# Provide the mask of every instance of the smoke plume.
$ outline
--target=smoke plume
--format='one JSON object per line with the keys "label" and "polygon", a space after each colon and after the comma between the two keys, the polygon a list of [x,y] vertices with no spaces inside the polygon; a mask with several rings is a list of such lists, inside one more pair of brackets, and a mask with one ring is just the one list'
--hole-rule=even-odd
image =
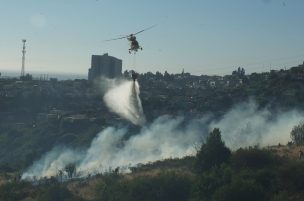
{"label": "smoke plume", "polygon": [[117,113],[118,115],[136,125],[142,125],[146,122],[141,102],[139,95],[140,94],[139,85],[137,81],[123,81],[120,83],[113,82],[112,86],[108,87],[110,88],[106,93],[104,96],[104,101],[109,109],[113,112]]}
{"label": "smoke plume", "polygon": [[277,111],[276,114],[273,113],[267,109],[259,109],[256,103],[252,100],[245,103],[238,104],[225,114],[221,119],[217,121],[213,121],[209,126],[210,130],[215,127],[220,128],[222,135],[226,145],[232,149],[236,149],[242,147],[252,146],[257,145],[264,147],[265,146],[279,144],[277,143],[286,144],[290,139],[290,133],[293,127],[298,124],[304,118],[304,114],[295,110],[284,112]]}
{"label": "smoke plume", "polygon": [[[44,155],[41,159],[37,161],[23,174],[22,178],[33,177],[52,176],[66,165],[72,162],[76,164],[80,176],[86,176],[88,173],[93,174],[106,171],[110,168],[134,166],[139,163],[144,163],[169,158],[178,158],[196,153],[195,146],[202,143],[210,131],[215,127],[220,129],[226,145],[233,150],[242,147],[253,146],[258,145],[262,146],[275,145],[279,143],[286,144],[290,139],[290,132],[294,126],[298,124],[304,118],[304,114],[296,111],[280,112],[274,114],[267,109],[259,109],[254,101],[238,104],[220,118],[216,118],[212,115],[206,115],[199,119],[186,120],[182,117],[162,116],[156,119],[150,124],[146,124],[141,128],[140,132],[124,140],[127,132],[127,128],[119,128],[109,127],[98,133],[88,149],[84,151],[60,148],[55,148]],[[126,83],[126,88],[130,87],[130,83]]]}
{"label": "smoke plume", "polygon": [[63,147],[55,147],[43,157],[39,160],[34,162],[34,164],[22,175],[22,179],[28,178],[32,178],[32,180],[35,176],[36,178],[49,177],[54,176],[58,174],[59,170],[64,170],[65,166],[71,163],[75,163],[79,161],[80,161],[83,156],[83,153],[79,151],[70,149]]}

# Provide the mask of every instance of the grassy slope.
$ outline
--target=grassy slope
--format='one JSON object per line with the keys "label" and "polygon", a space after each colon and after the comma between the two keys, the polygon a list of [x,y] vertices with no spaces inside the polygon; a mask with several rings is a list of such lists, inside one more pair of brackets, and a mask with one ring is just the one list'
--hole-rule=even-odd
{"label": "grassy slope", "polygon": [[[165,160],[138,166],[139,167],[133,168],[133,173],[119,174],[115,177],[112,178],[117,179],[122,181],[126,181],[141,178],[151,178],[156,177],[164,173],[173,173],[178,175],[185,176],[191,178],[196,177],[192,170],[192,165],[194,161],[194,157],[187,157],[183,159],[169,159]],[[110,174],[98,175],[90,178],[77,180],[73,180],[63,184],[71,193],[77,197],[87,201],[94,201],[96,197],[96,187],[102,183],[106,179],[113,176],[114,172]],[[274,146],[268,147],[274,154],[294,160],[298,160],[299,151],[304,150],[304,146],[297,146],[293,145],[289,146],[284,146]],[[24,190],[28,196],[24,200],[34,200],[33,196],[40,190],[44,188],[43,186],[38,187],[28,185]],[[8,182],[13,179],[15,175],[0,174],[0,187],[11,182]]]}

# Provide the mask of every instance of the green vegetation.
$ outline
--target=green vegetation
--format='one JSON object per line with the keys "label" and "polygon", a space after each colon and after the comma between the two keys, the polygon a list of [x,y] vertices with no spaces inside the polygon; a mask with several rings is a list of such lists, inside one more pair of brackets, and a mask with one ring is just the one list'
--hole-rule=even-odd
{"label": "green vegetation", "polygon": [[177,174],[173,172],[163,172],[157,175],[149,176],[142,176],[129,179],[124,179],[119,176],[115,178],[110,175],[111,178],[102,177],[105,178],[98,184],[96,188],[97,196],[100,200],[111,201],[140,201],[144,200],[157,201],[185,201],[190,197],[192,178],[185,176],[187,175]]}
{"label": "green vegetation", "polygon": [[77,197],[78,196],[74,196],[66,187],[59,184],[54,184],[43,188],[38,191],[36,197],[35,195],[35,200],[40,201],[82,201],[82,199]]}
{"label": "green vegetation", "polygon": [[10,183],[8,183],[4,185],[0,186],[0,200],[3,201],[17,201],[21,200],[25,198],[30,194],[28,190],[31,187],[30,184],[29,184],[22,182],[20,183],[14,182]]}
{"label": "green vegetation", "polygon": [[[147,164],[142,164],[132,169],[132,173],[128,174],[121,174],[116,170],[86,179],[73,180],[62,183],[52,179],[43,181],[39,184],[34,185],[30,183],[13,181],[0,184],[0,200],[11,201],[27,200],[38,201],[46,201],[50,200],[63,201],[138,201],[146,200],[155,201],[229,201],[281,201],[286,200],[299,201],[303,200],[304,191],[302,187],[304,186],[304,161],[294,160],[284,157],[280,157],[270,150],[262,149],[256,147],[242,148],[232,152],[227,148],[221,138],[220,130],[216,127],[209,135],[205,143],[204,142],[195,157],[186,157],[182,159],[169,159]],[[71,163],[71,173],[73,170]]]}
{"label": "green vegetation", "polygon": [[[303,191],[299,186],[303,185],[304,180],[303,173],[299,170],[304,167],[304,162],[292,161],[288,159],[279,157],[273,153],[267,150],[256,148],[249,148],[245,149],[240,149],[232,153],[229,159],[219,165],[212,165],[210,168],[210,164],[216,164],[209,160],[205,160],[210,156],[199,158],[200,151],[197,156],[197,160],[209,161],[208,169],[199,174],[198,174],[196,183],[193,188],[192,199],[194,201],[202,200],[211,201],[227,201],[250,200],[254,201],[273,200],[280,200],[282,196],[292,195],[297,201],[296,196],[302,195]],[[223,147],[223,144],[220,138],[217,138],[217,142]],[[208,142],[201,147],[208,147]]]}

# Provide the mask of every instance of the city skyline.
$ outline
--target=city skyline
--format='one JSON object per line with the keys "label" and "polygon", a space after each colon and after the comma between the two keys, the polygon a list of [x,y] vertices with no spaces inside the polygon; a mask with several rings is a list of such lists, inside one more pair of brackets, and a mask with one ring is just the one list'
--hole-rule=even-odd
{"label": "city skyline", "polygon": [[[0,11],[0,20],[2,35],[0,42],[0,71],[21,71],[22,53],[22,39],[26,39],[25,73],[30,72],[53,72],[86,74],[90,66],[91,55],[102,55],[106,53],[123,60],[123,71],[133,69],[141,73],[150,71],[154,73],[158,71],[162,72],[179,73],[183,68],[187,72],[196,75],[204,74],[209,75],[215,74],[220,75],[228,74],[241,65],[248,73],[266,71],[288,67],[303,63],[304,57],[304,42],[302,38],[304,31],[301,21],[304,17],[302,10],[304,2],[300,0],[287,1],[261,0],[255,1],[245,0],[239,0],[231,2],[205,0],[175,1],[171,0],[154,2],[134,0],[129,1],[115,0],[67,0],[41,1],[29,0],[25,1],[14,0],[1,3]],[[158,26],[137,35],[138,40],[143,49],[134,56],[128,53],[128,43],[127,39],[105,42],[105,40],[125,35],[139,31],[154,24]]]}

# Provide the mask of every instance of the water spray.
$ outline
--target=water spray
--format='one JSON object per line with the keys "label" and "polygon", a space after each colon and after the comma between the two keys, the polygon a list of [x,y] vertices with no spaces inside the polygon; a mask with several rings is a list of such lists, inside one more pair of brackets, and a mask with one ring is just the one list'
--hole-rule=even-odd
{"label": "water spray", "polygon": [[106,105],[110,110],[125,119],[136,125],[140,125],[142,126],[145,122],[145,115],[144,115],[142,106],[141,101],[139,96],[140,92],[139,85],[136,79],[133,81],[124,81],[121,83],[114,86],[109,90],[106,93],[103,98]]}

